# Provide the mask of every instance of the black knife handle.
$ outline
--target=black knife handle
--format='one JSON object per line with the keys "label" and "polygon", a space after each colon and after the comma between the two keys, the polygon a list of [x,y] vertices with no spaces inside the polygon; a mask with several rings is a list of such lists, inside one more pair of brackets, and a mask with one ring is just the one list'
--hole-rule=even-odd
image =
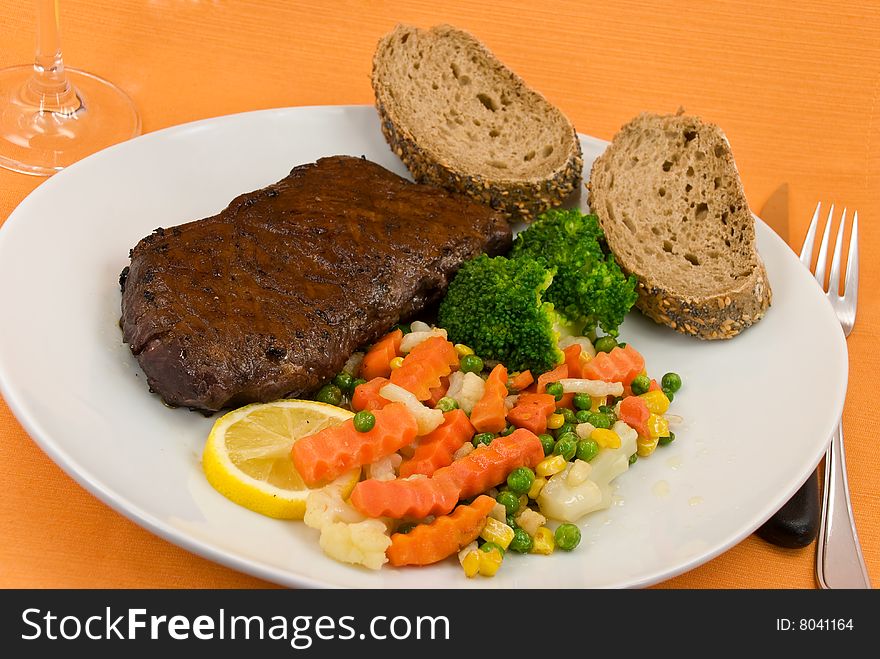
{"label": "black knife handle", "polygon": [[789,501],[785,504],[763,525],[756,532],[758,536],[770,543],[787,548],[802,548],[808,546],[817,538],[820,521],[820,507],[818,477],[818,471],[814,471]]}

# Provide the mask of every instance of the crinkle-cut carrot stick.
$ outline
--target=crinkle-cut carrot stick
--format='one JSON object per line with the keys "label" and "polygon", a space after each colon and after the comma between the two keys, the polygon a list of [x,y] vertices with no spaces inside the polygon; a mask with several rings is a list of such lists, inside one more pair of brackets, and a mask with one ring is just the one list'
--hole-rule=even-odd
{"label": "crinkle-cut carrot stick", "polygon": [[454,554],[477,538],[485,525],[489,513],[496,503],[491,497],[482,495],[469,505],[459,505],[451,514],[439,517],[428,524],[418,525],[407,534],[397,533],[391,535],[391,544],[385,552],[392,566],[421,565],[429,565],[440,561]]}
{"label": "crinkle-cut carrot stick", "polygon": [[476,431],[464,411],[460,409],[455,409],[444,413],[444,422],[432,432],[418,440],[418,444],[412,457],[400,464],[399,475],[403,478],[416,474],[430,476],[438,469],[452,463],[454,454],[465,442],[470,441]]}
{"label": "crinkle-cut carrot stick", "polygon": [[371,380],[377,377],[388,377],[391,371],[390,361],[400,355],[400,345],[403,335],[402,330],[397,329],[390,332],[370,347],[364,356],[358,376],[366,380]]}
{"label": "crinkle-cut carrot stick", "polygon": [[492,370],[486,381],[483,395],[471,411],[470,420],[476,431],[498,433],[506,427],[506,418],[507,410],[505,404],[505,399],[508,394],[506,385],[508,376],[506,367],[499,363]]}
{"label": "crinkle-cut carrot stick", "polygon": [[452,343],[440,336],[434,336],[420,343],[405,357],[401,366],[391,371],[390,380],[393,384],[400,386],[414,394],[421,401],[428,400],[431,396],[431,389],[441,386],[441,378],[450,374],[453,367],[459,364],[458,356]]}
{"label": "crinkle-cut carrot stick", "polygon": [[539,376],[537,382],[537,393],[542,394],[544,393],[548,384],[555,382],[568,377],[568,367],[566,363],[561,364],[551,371],[546,372]]}
{"label": "crinkle-cut carrot stick", "polygon": [[635,430],[641,436],[648,437],[649,433],[646,424],[650,414],[646,403],[640,396],[628,396],[621,401],[619,409],[619,418],[625,423]]}
{"label": "crinkle-cut carrot stick", "polygon": [[529,369],[517,374],[510,379],[510,388],[517,392],[522,392],[535,381]]}
{"label": "crinkle-cut carrot stick", "polygon": [[369,381],[355,387],[351,402],[352,408],[356,411],[381,409],[390,403],[390,401],[381,396],[379,392],[385,385],[389,383],[389,379],[382,377],[376,377]]}
{"label": "crinkle-cut carrot stick", "polygon": [[469,498],[481,493],[503,482],[511,471],[521,466],[533,468],[544,458],[543,446],[537,436],[527,429],[518,429],[509,435],[495,438],[489,445],[483,445],[448,466],[437,470],[431,478],[436,481],[449,480],[459,488],[459,499]]}
{"label": "crinkle-cut carrot stick", "polygon": [[572,378],[581,378],[582,365],[581,358],[582,347],[578,344],[573,344],[563,349],[565,363],[568,368],[568,372],[567,377]]}
{"label": "crinkle-cut carrot stick", "polygon": [[549,394],[537,394],[525,393],[518,396],[516,404],[508,413],[507,417],[509,422],[519,428],[524,428],[538,435],[546,432],[548,416],[556,410],[556,402],[553,396]]}
{"label": "crinkle-cut carrot stick", "polygon": [[327,482],[356,467],[374,462],[380,458],[393,453],[414,440],[417,430],[417,420],[403,404],[391,403],[383,408],[374,410],[375,426],[367,432],[358,432],[351,418],[340,425],[325,428],[294,443],[291,453],[294,465],[306,484],[311,487]]}
{"label": "crinkle-cut carrot stick", "polygon": [[386,517],[397,519],[421,519],[431,515],[444,515],[454,508],[459,499],[457,487],[450,481],[436,481],[430,478],[384,480],[368,479],[357,483],[351,494],[351,503],[359,512],[371,518]]}
{"label": "crinkle-cut carrot stick", "polygon": [[582,377],[587,379],[600,380],[608,382],[621,382],[625,385],[631,384],[632,380],[642,372],[645,366],[644,358],[628,343],[625,348],[616,347],[607,353],[599,353],[582,368]]}
{"label": "crinkle-cut carrot stick", "polygon": [[544,457],[543,448],[537,436],[528,430],[520,429],[507,436],[495,438],[490,445],[480,447],[449,465],[436,470],[431,477],[422,479],[400,479],[389,481],[368,480],[358,483],[353,490],[351,500],[353,505],[365,515],[400,518],[447,514],[459,500],[477,495],[503,482],[511,471],[520,466],[535,467]]}

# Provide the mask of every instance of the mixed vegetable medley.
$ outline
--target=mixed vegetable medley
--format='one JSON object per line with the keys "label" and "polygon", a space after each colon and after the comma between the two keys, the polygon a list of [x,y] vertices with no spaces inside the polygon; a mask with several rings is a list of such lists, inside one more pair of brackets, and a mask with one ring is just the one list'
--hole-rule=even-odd
{"label": "mixed vegetable medley", "polygon": [[618,341],[618,327],[636,300],[635,281],[623,273],[606,247],[595,217],[574,211],[550,211],[518,235],[509,256],[481,256],[463,265],[440,305],[435,326],[420,322],[399,326],[349,359],[342,371],[315,394],[316,401],[353,411],[341,422],[292,439],[292,464],[307,489],[304,524],[320,531],[319,544],[326,554],[340,561],[379,570],[386,562],[393,566],[428,565],[456,556],[467,576],[494,576],[509,553],[549,554],[576,549],[582,537],[578,524],[587,514],[611,506],[613,480],[637,461],[675,439],[667,410],[683,382],[676,373],[665,373],[659,382],[648,375],[643,357],[633,346]]}
{"label": "mixed vegetable medley", "polygon": [[666,373],[659,383],[646,375],[644,358],[632,347],[607,336],[592,341],[582,336],[562,348],[563,363],[535,378],[530,371],[509,371],[506,365],[482,359],[468,345],[451,343],[447,330],[418,323],[396,329],[347,364],[347,368],[316,394],[319,401],[348,406],[357,413],[349,421],[296,441],[292,453],[296,468],[308,485],[318,487],[361,465],[366,476],[355,485],[348,500],[331,488],[318,489],[307,498],[305,524],[321,530],[321,548],[338,560],[378,568],[388,561],[393,566],[428,565],[456,555],[468,577],[495,575],[507,552],[549,554],[556,550],[571,551],[578,546],[582,534],[576,523],[589,513],[611,506],[611,481],[641,457],[674,440],[666,413],[682,382],[676,373]]}

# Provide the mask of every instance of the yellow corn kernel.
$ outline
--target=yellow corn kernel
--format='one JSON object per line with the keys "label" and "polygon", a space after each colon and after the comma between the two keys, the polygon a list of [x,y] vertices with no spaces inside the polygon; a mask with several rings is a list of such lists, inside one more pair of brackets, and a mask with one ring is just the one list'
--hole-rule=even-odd
{"label": "yellow corn kernel", "polygon": [[486,519],[486,523],[480,534],[482,538],[489,542],[493,542],[506,550],[514,537],[514,530],[508,525],[490,517]]}
{"label": "yellow corn kernel", "polygon": [[548,416],[547,423],[548,429],[557,429],[561,427],[564,423],[564,415],[557,413],[555,413]]}
{"label": "yellow corn kernel", "polygon": [[480,568],[480,554],[479,550],[472,550],[467,553],[460,561],[466,577],[471,578],[475,577],[478,573]]}
{"label": "yellow corn kernel", "polygon": [[469,355],[475,354],[473,349],[464,344],[459,343],[454,345],[454,348],[459,358],[464,356]]}
{"label": "yellow corn kernel", "polygon": [[491,577],[495,575],[500,567],[503,559],[501,552],[496,547],[487,552],[481,550],[478,552],[479,564],[479,572],[482,576]]}
{"label": "yellow corn kernel", "polygon": [[651,413],[648,418],[646,424],[650,438],[669,437],[669,424],[666,418],[657,414]]}
{"label": "yellow corn kernel", "polygon": [[600,397],[591,397],[592,404],[590,411],[594,412],[598,412],[600,406],[606,404],[607,397],[604,396]]}
{"label": "yellow corn kernel", "polygon": [[663,414],[668,410],[670,403],[669,399],[666,396],[661,390],[653,390],[640,395],[640,397],[644,400],[649,411],[655,414]]}
{"label": "yellow corn kernel", "polygon": [[403,357],[396,357],[391,359],[389,363],[390,369],[394,370],[401,367],[403,363],[404,359]]}
{"label": "yellow corn kernel", "polygon": [[639,457],[648,457],[654,452],[659,442],[659,438],[647,438],[640,436],[637,439],[637,453]]}
{"label": "yellow corn kernel", "polygon": [[541,477],[551,476],[564,470],[567,464],[567,462],[562,455],[554,455],[547,457],[536,466],[536,474]]}
{"label": "yellow corn kernel", "polygon": [[536,477],[533,482],[531,487],[527,494],[530,499],[537,499],[540,493],[547,481],[547,479],[543,477]]}
{"label": "yellow corn kernel", "polygon": [[548,527],[544,526],[538,529],[534,536],[531,553],[542,554],[547,555],[552,554],[555,548],[555,540],[554,533]]}
{"label": "yellow corn kernel", "polygon": [[590,438],[597,442],[600,447],[614,449],[621,447],[621,441],[617,433],[609,429],[597,428],[590,433]]}

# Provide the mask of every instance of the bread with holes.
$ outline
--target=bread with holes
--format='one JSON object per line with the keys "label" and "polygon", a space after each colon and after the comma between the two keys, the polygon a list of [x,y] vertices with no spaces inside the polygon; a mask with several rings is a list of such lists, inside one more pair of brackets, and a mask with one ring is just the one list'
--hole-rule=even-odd
{"label": "bread with holes", "polygon": [[373,59],[372,83],[383,134],[418,182],[434,184],[470,196],[514,218],[528,221],[550,207],[558,206],[581,185],[583,162],[579,139],[571,122],[554,106],[496,58],[481,42],[465,31],[445,24],[425,30],[401,24],[380,40]]}
{"label": "bread with holes", "polygon": [[730,339],[762,318],[771,302],[771,289],[764,266],[756,248],[754,222],[727,138],[719,127],[682,113],[665,116],[643,113],[622,128],[604,153],[593,164],[588,187],[590,208],[597,214],[609,246],[624,270],[637,276],[639,297],[636,306],[647,316],[678,331],[704,339]]}

